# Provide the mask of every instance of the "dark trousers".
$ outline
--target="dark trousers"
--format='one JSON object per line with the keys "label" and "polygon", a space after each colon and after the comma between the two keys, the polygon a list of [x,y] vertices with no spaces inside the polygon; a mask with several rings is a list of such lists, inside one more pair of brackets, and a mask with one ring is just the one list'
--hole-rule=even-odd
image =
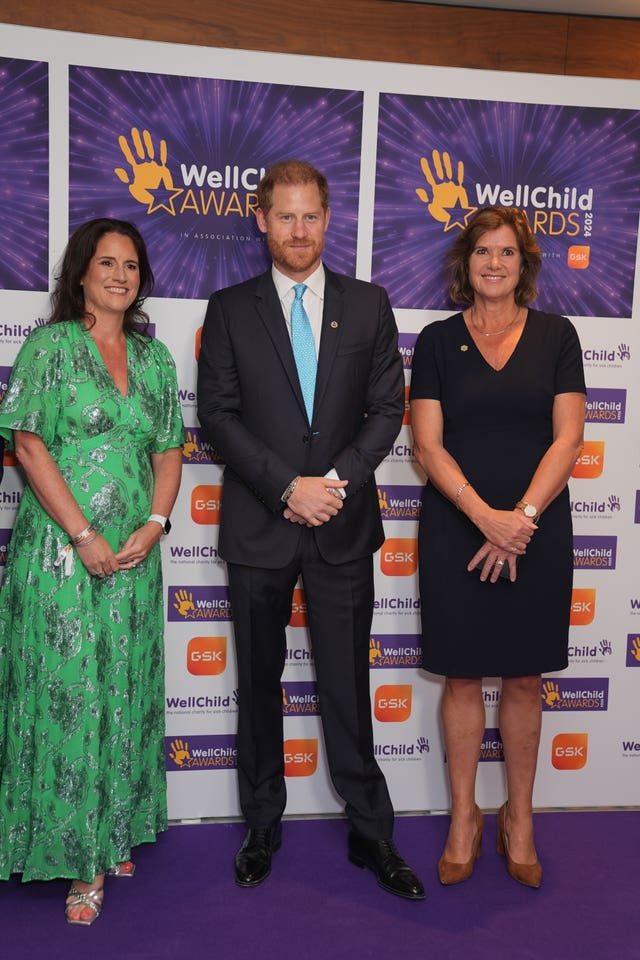
{"label": "dark trousers", "polygon": [[304,586],[328,763],[333,785],[345,802],[347,815],[356,830],[366,838],[389,839],[393,831],[393,810],[384,777],[374,757],[369,678],[369,646],[374,594],[372,556],[340,565],[329,565],[320,557],[311,528],[302,528],[297,555],[288,566],[276,570],[228,563],[228,574],[234,622],[239,688],[238,760],[240,805],[249,827],[273,826],[281,817],[286,803],[283,750],[282,677],[286,653],[286,627],[291,617],[293,589],[301,573]]}

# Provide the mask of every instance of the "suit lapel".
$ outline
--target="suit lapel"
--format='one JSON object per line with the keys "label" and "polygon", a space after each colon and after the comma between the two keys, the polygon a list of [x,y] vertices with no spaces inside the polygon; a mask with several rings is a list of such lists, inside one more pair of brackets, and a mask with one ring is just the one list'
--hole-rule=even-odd
{"label": "suit lapel", "polygon": [[266,273],[259,277],[256,289],[256,307],[259,315],[273,343],[302,411],[306,417],[306,412],[290,338],[280,301],[269,269]]}
{"label": "suit lapel", "polygon": [[322,327],[316,382],[314,410],[320,406],[328,384],[336,353],[342,336],[344,303],[343,298],[344,290],[335,274],[328,270],[325,265],[325,285]]}

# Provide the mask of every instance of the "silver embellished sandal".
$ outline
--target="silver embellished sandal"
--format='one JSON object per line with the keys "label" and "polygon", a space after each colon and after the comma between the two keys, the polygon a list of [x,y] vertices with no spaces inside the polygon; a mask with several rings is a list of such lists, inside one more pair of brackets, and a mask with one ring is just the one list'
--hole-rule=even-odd
{"label": "silver embellished sandal", "polygon": [[126,877],[133,877],[135,872],[135,864],[131,859],[117,864],[106,871],[106,876],[111,877],[117,877],[121,878]]}
{"label": "silver embellished sandal", "polygon": [[[103,903],[103,886],[83,893],[76,888],[75,884],[72,883],[67,894],[67,898],[65,906],[65,913],[68,924],[75,925],[89,926],[99,917]],[[79,906],[89,908],[92,912],[91,916],[87,918],[83,918],[84,909],[76,916],[71,915],[70,910]]]}

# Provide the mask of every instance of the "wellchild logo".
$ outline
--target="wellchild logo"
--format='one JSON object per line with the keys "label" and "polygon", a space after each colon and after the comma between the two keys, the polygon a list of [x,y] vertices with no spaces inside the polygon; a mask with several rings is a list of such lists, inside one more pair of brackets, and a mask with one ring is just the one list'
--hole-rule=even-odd
{"label": "wellchild logo", "polygon": [[542,682],[541,688],[542,710],[557,712],[564,711],[606,711],[608,707],[609,678],[563,678],[559,680],[549,679]]}
{"label": "wellchild logo", "polygon": [[584,349],[583,354],[583,358],[585,366],[605,368],[620,368],[626,361],[631,359],[631,353],[629,345],[625,343],[619,343],[615,349],[609,348]]}
{"label": "wellchild logo", "polygon": [[311,776],[316,772],[318,760],[318,738],[310,739],[291,739],[285,740],[283,745],[284,755],[284,771],[285,777],[306,777]]}
{"label": "wellchild logo", "polygon": [[312,650],[305,646],[293,646],[287,646],[285,657],[285,665],[289,667],[306,667],[313,663],[313,655]]}
{"label": "wellchild logo", "polygon": [[230,621],[232,617],[228,586],[168,586],[168,621],[173,622],[185,622],[202,620],[209,621]]}
{"label": "wellchild logo", "polygon": [[37,318],[34,324],[28,324],[0,322],[0,343],[21,343],[35,327],[44,325],[47,321],[43,318]]}
{"label": "wellchild logo", "polygon": [[608,570],[616,569],[617,536],[573,536],[573,569]]}
{"label": "wellchild logo", "polygon": [[417,540],[413,538],[391,538],[386,540],[381,549],[380,560],[382,574],[389,576],[408,576],[414,574],[417,568]]}
{"label": "wellchild logo", "polygon": [[634,739],[622,740],[622,756],[629,757],[640,758],[640,742]]}
{"label": "wellchild logo", "polygon": [[636,634],[629,634],[627,638],[626,667],[640,667],[640,635]]}
{"label": "wellchild logo", "polygon": [[620,497],[616,494],[611,494],[604,499],[582,500],[571,500],[570,504],[572,515],[581,519],[589,519],[593,518],[600,519],[610,519],[616,513],[621,512],[622,507]]}
{"label": "wellchild logo", "polygon": [[623,389],[613,389],[587,388],[586,417],[585,423],[621,424],[625,422],[626,402],[627,391]]}
{"label": "wellchild logo", "polygon": [[570,614],[570,624],[574,626],[584,626],[593,622],[595,615],[596,593],[595,589],[591,588],[574,588],[572,591],[572,598]]}
{"label": "wellchild logo", "polygon": [[417,614],[420,610],[420,601],[419,597],[411,595],[403,597],[396,596],[394,597],[379,597],[374,600],[374,609],[377,614],[396,617],[400,615]]}
{"label": "wellchild logo", "polygon": [[480,753],[480,761],[487,762],[504,761],[504,751],[499,728],[486,728],[484,732]]}
{"label": "wellchild logo", "polygon": [[[504,185],[500,183],[475,183],[475,206],[471,204],[464,186],[464,166],[462,160],[458,161],[455,174],[450,154],[433,149],[430,162],[423,156],[419,162],[427,185],[416,188],[417,197],[427,205],[431,217],[443,225],[443,233],[455,227],[463,229],[478,206],[496,205],[522,208],[528,214],[533,232],[551,236],[577,237],[583,230],[584,238],[590,237],[592,233],[594,189],[590,187],[581,193],[577,186],[533,183],[519,183]],[[584,270],[589,264],[589,246],[580,245],[569,247],[568,266]]]}
{"label": "wellchild logo", "polygon": [[207,465],[224,463],[208,442],[204,438],[201,428],[197,427],[191,427],[185,431],[185,439],[183,443],[183,463],[188,464]]}
{"label": "wellchild logo", "polygon": [[590,479],[594,479],[602,475],[604,464],[604,456],[605,444],[601,441],[585,441],[583,447],[581,455],[578,459],[572,471],[571,476],[575,478]]}
{"label": "wellchild logo", "polygon": [[198,716],[237,713],[237,707],[240,700],[237,689],[230,694],[220,694],[212,696],[206,695],[194,695],[180,696],[170,695],[166,696],[166,710],[167,716],[184,716],[191,715]]}
{"label": "wellchild logo", "polygon": [[568,648],[568,655],[570,659],[576,662],[602,662],[604,658],[612,655],[613,651],[611,642],[603,637],[598,644],[572,645],[570,644]]}
{"label": "wellchild logo", "polygon": [[136,201],[146,208],[147,216],[162,210],[173,216],[187,212],[203,216],[215,214],[221,218],[235,213],[247,218],[254,213],[258,202],[255,192],[265,168],[250,167],[242,170],[237,166],[225,165],[223,170],[211,170],[205,165],[180,163],[180,172],[183,186],[175,186],[174,176],[168,165],[168,151],[166,139],[160,139],[157,149],[150,131],[131,128],[130,141],[123,134],[117,139],[125,166],[115,168],[114,173]]}
{"label": "wellchild logo", "polygon": [[374,699],[374,715],[377,720],[383,722],[404,722],[410,717],[412,706],[412,684],[384,685],[377,688]]}
{"label": "wellchild logo", "polygon": [[227,646],[227,636],[200,636],[191,638],[187,647],[187,670],[194,675],[220,675],[226,670]]}
{"label": "wellchild logo", "polygon": [[409,443],[405,443],[400,440],[398,440],[392,447],[389,453],[385,459],[385,462],[392,463],[402,463],[404,464],[415,463],[415,459],[413,450],[413,446]]}
{"label": "wellchild logo", "polygon": [[575,770],[583,768],[587,764],[588,734],[584,733],[563,733],[555,736],[552,742],[551,759],[553,767],[559,770]]}
{"label": "wellchild logo", "polygon": [[413,761],[420,760],[423,755],[430,752],[430,746],[428,738],[420,735],[415,741],[405,742],[396,742],[384,744],[378,743],[374,744],[374,756],[380,761],[394,762],[399,761]]}
{"label": "wellchild logo", "polygon": [[398,349],[401,355],[404,369],[406,370],[410,370],[412,366],[413,355],[418,333],[399,333],[398,340]]}
{"label": "wellchild logo", "polygon": [[320,703],[316,683],[312,681],[289,681],[282,684],[283,716],[307,716],[320,714]]}
{"label": "wellchild logo", "polygon": [[208,770],[229,770],[237,768],[237,748],[235,735],[207,735],[209,736],[165,737],[165,747],[166,767],[167,771]]}
{"label": "wellchild logo", "polygon": [[418,520],[420,515],[422,486],[396,485],[378,486],[378,497],[382,520]]}
{"label": "wellchild logo", "polygon": [[372,669],[381,668],[415,668],[420,667],[422,662],[421,645],[421,638],[417,635],[377,634],[370,636],[369,659],[369,664]]}

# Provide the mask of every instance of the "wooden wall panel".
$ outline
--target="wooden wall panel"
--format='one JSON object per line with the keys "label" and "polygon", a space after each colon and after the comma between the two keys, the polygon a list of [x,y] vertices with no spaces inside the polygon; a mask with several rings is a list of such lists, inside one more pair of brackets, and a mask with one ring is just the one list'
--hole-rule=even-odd
{"label": "wooden wall panel", "polygon": [[106,0],[94,4],[76,0],[0,0],[0,22],[63,30],[218,47],[458,67],[640,79],[640,21],[435,6],[404,2],[392,3],[385,0],[323,0],[322,4],[302,3],[298,0],[188,0],[180,6],[173,0],[136,0],[135,4]]}

